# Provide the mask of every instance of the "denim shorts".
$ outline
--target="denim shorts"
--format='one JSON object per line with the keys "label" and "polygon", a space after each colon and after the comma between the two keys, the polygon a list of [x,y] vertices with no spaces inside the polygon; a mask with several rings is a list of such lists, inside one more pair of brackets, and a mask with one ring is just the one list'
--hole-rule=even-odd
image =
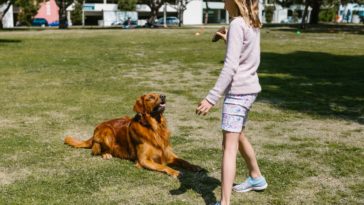
{"label": "denim shorts", "polygon": [[251,107],[257,96],[256,92],[255,94],[230,95],[227,95],[224,100],[222,112],[222,119],[221,128],[226,131],[240,133],[244,128],[248,118],[248,113]]}

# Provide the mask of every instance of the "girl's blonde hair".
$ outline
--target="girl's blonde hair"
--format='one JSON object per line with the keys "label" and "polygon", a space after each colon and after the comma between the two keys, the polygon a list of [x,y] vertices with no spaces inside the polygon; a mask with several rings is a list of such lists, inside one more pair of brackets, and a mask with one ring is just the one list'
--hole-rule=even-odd
{"label": "girl's blonde hair", "polygon": [[259,0],[225,0],[228,1],[232,1],[228,3],[230,4],[225,3],[226,6],[230,16],[233,17],[241,16],[247,24],[255,28],[261,28],[262,24],[259,18]]}

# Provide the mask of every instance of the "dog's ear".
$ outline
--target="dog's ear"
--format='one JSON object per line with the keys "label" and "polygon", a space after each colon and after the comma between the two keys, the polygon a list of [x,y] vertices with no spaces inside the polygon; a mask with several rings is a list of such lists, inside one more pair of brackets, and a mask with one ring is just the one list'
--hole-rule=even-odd
{"label": "dog's ear", "polygon": [[136,102],[134,106],[133,110],[138,113],[143,113],[145,112],[144,103],[144,95],[140,97],[139,97]]}

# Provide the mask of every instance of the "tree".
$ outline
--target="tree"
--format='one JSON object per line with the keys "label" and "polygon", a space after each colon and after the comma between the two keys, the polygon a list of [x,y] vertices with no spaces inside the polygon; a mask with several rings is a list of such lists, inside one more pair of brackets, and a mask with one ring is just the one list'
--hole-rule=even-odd
{"label": "tree", "polygon": [[[304,19],[307,17],[308,7],[310,7],[312,8],[310,18],[310,24],[317,24],[319,20],[319,14],[322,3],[323,5],[323,0],[276,0],[276,4],[277,3],[283,7],[289,7],[294,4],[305,4],[305,8],[303,16],[303,19],[301,23],[302,24],[301,27],[304,27]],[[333,0],[325,0],[328,1],[335,1]]]}
{"label": "tree", "polygon": [[306,20],[308,13],[308,8],[310,4],[310,0],[306,0],[305,3],[305,7],[302,18],[301,23],[301,28],[304,29],[305,27]]}
{"label": "tree", "polygon": [[149,25],[153,25],[155,20],[156,19],[157,19],[159,13],[159,9],[166,3],[168,3],[172,4],[177,2],[174,0],[138,0],[138,4],[146,4],[150,9],[151,10],[149,19],[147,21]]}
{"label": "tree", "polygon": [[30,26],[31,24],[32,19],[38,12],[40,1],[19,0],[18,0],[15,2],[15,6],[19,7],[20,8],[19,17],[19,21],[21,25],[25,25]]}
{"label": "tree", "polygon": [[119,0],[117,1],[118,7],[118,9],[122,11],[135,11],[137,2],[137,0]]}
{"label": "tree", "polygon": [[76,2],[83,5],[83,0],[55,0],[56,3],[59,8],[59,29],[64,29],[68,28],[67,17],[67,13],[66,9],[73,3]]}
{"label": "tree", "polygon": [[11,7],[11,6],[15,6],[19,7],[20,11],[19,16],[19,20],[20,20],[22,24],[30,25],[31,23],[32,18],[36,15],[39,8],[39,3],[40,5],[41,0],[32,0],[34,1],[26,0],[0,0],[0,5],[4,5],[5,9],[0,13],[0,29],[4,28],[3,27],[2,21],[4,17]]}
{"label": "tree", "polygon": [[75,1],[73,0],[57,0],[55,1],[59,9],[59,29],[64,29],[68,28],[67,18],[67,14],[66,9]]}
{"label": "tree", "polygon": [[178,0],[176,1],[177,5],[177,8],[179,20],[179,26],[180,28],[183,22],[183,18],[184,12],[187,8],[187,4],[192,0]]}
{"label": "tree", "polygon": [[311,12],[310,18],[310,22],[308,23],[313,24],[317,24],[319,21],[319,15],[321,6],[323,2],[322,0],[311,0],[311,5],[310,5],[312,9]]}
{"label": "tree", "polygon": [[275,6],[265,6],[265,19],[267,23],[271,23],[273,19],[273,15],[275,10]]}
{"label": "tree", "polygon": [[206,10],[205,8],[204,19],[204,24],[207,24],[208,23],[208,19],[209,9],[208,0],[205,0]]}
{"label": "tree", "polygon": [[83,4],[80,2],[75,2],[74,9],[71,13],[72,24],[75,25],[82,25],[83,21],[82,23],[83,8]]}

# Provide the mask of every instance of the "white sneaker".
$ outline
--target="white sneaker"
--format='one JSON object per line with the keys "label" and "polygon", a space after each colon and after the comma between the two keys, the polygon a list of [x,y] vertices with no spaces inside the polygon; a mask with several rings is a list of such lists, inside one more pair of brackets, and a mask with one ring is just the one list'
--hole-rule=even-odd
{"label": "white sneaker", "polygon": [[261,177],[253,179],[252,177],[248,177],[248,179],[246,179],[246,181],[237,185],[233,186],[233,190],[236,192],[247,192],[252,190],[256,191],[260,191],[266,189],[268,185],[264,177]]}

